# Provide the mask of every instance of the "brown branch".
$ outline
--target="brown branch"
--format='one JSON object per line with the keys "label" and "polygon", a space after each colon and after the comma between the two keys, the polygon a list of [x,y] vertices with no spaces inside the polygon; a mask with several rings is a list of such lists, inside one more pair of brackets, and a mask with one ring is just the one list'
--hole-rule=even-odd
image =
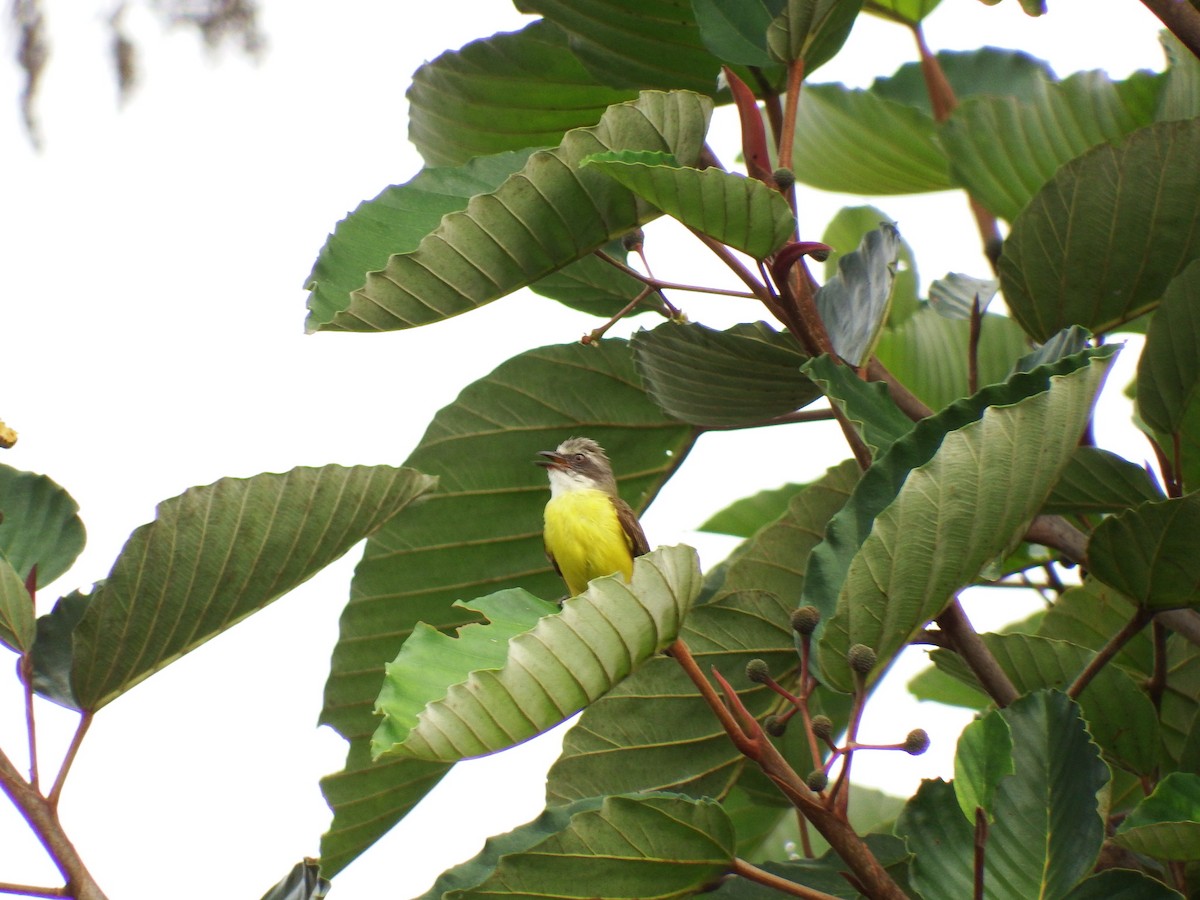
{"label": "brown branch", "polygon": [[758,765],[763,772],[777,787],[814,825],[864,886],[864,892],[876,900],[906,900],[905,894],[881,865],[845,818],[826,808],[782,756],[719,673],[713,674],[725,691],[726,701],[722,700],[700,669],[685,642],[677,639],[667,651],[678,662],[712,711],[739,752]]}
{"label": "brown branch", "polygon": [[55,807],[23,778],[7,756],[0,750],[0,787],[25,819],[62,875],[66,883],[63,896],[69,896],[76,900],[107,900],[106,896],[92,878],[77,851],[63,830]]}
{"label": "brown branch", "polygon": [[1153,614],[1144,609],[1138,609],[1126,625],[1104,645],[1072,683],[1066,692],[1069,697],[1077,700],[1091,681],[1118,652],[1152,620]]}
{"label": "brown branch", "polygon": [[768,872],[739,858],[734,859],[732,869],[734,874],[789,895],[807,900],[838,900],[835,896],[785,879]]}
{"label": "brown branch", "polygon": [[934,411],[909,391],[907,387],[890,373],[874,355],[867,364],[867,375],[869,380],[883,382],[887,388],[890,397],[897,407],[911,419],[915,421],[929,417]]}
{"label": "brown branch", "polygon": [[1186,0],[1142,0],[1143,4],[1182,42],[1194,56],[1200,58],[1200,10]]}
{"label": "brown branch", "polygon": [[796,116],[801,88],[805,72],[803,58],[789,63],[786,102],[779,141],[778,163],[781,168],[793,169],[793,148]]}
{"label": "brown branch", "polygon": [[0,894],[10,894],[28,897],[55,898],[62,898],[67,897],[66,888],[61,887],[53,888],[0,882]]}
{"label": "brown branch", "polygon": [[953,648],[973,672],[988,695],[1001,707],[1007,707],[1019,697],[1018,691],[967,618],[958,599],[956,598],[935,620]]}

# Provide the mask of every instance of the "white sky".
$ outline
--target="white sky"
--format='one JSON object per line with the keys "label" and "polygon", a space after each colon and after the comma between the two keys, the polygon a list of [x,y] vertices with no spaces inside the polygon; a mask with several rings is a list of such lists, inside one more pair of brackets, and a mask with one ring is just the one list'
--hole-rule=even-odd
{"label": "white sky", "polygon": [[[303,336],[304,279],[328,231],[356,203],[414,175],[421,161],[406,141],[405,87],[414,68],[442,51],[523,22],[507,3],[461,0],[444,16],[432,2],[264,2],[268,49],[257,67],[229,52],[214,66],[190,33],[163,35],[140,9],[127,19],[142,51],[143,85],[126,109],[117,111],[100,6],[48,2],[53,55],[39,102],[46,150],[32,153],[19,127],[16,66],[0,67],[0,237],[6,278],[0,303],[0,417],[22,434],[0,462],[49,474],[79,500],[90,542],[76,566],[40,598],[44,612],[59,594],[103,578],[131,529],[152,518],[155,503],[221,477],[329,463],[401,463],[433,414],[468,384],[523,348],[574,340],[594,323],[543,299],[511,298],[417,334]],[[63,796],[65,825],[97,879],[114,900],[257,898],[303,856],[314,855],[329,818],[316,779],[342,766],[342,741],[314,725],[356,552],[300,589],[136,688],[98,714]],[[556,753],[554,737],[460,769],[421,809],[339,877],[332,896],[344,899],[417,896],[442,869],[475,853],[483,837],[527,820],[540,811],[543,771]],[[1117,78],[1138,67],[1162,68],[1156,23],[1136,0],[1058,0],[1043,20],[1026,19],[1014,0],[990,8],[970,0],[946,0],[926,28],[933,48],[1015,47],[1050,61],[1059,74],[1106,65]],[[739,495],[812,477],[845,454],[830,430],[776,430],[750,467],[738,464],[765,439],[762,433],[707,435],[644,520],[653,543],[693,542],[713,564],[729,546],[688,530]],[[915,249],[925,283],[949,270],[986,273],[960,196],[877,199]],[[901,675],[883,703],[896,717],[869,720],[863,739],[897,739],[918,723],[934,733],[934,749],[919,760],[858,760],[855,774],[904,793],[922,777],[949,775],[954,739],[965,718],[904,704]],[[912,58],[911,42],[902,30],[864,17],[843,55],[816,78],[862,84]],[[0,881],[57,884],[56,874],[12,810],[0,805]],[[20,692],[15,679],[0,685],[0,747],[24,765]],[[718,327],[762,316],[736,301],[683,298],[690,317]],[[52,775],[75,718],[42,704],[43,771]],[[696,277],[696,259],[664,234],[655,273],[679,280]],[[802,225],[817,236],[845,197],[803,200]],[[732,161],[737,142],[714,135],[718,155]],[[1142,447],[1108,445],[1141,459]]]}

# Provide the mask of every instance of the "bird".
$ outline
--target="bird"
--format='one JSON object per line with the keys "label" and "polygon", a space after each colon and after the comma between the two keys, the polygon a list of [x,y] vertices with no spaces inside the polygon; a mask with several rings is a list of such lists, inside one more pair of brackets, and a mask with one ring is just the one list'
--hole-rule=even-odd
{"label": "bird", "polygon": [[628,582],[632,578],[633,559],[650,551],[647,539],[634,511],[619,495],[611,464],[605,452],[596,441],[583,437],[570,437],[552,451],[539,451],[536,464],[547,468],[551,494],[544,511],[544,543],[547,556],[564,581],[572,598],[583,593],[592,579],[620,572]]}

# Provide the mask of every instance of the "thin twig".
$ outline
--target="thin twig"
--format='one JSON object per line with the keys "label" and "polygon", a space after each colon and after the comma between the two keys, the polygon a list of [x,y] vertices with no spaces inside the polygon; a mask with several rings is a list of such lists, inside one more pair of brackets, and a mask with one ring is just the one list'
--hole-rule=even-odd
{"label": "thin twig", "polygon": [[56,809],[68,774],[92,721],[93,712],[87,711],[82,714],[57,776],[47,799],[51,806]]}
{"label": "thin twig", "polygon": [[985,893],[985,872],[986,846],[988,834],[988,823],[985,811],[981,808],[977,807],[975,811],[975,822],[973,846],[973,900],[983,900]]}
{"label": "thin twig", "polygon": [[601,251],[595,251],[594,255],[605,262],[630,276],[635,278],[654,290],[674,290],[750,299],[759,299],[758,294],[748,291],[741,291],[730,289],[665,281],[645,274],[629,266],[625,263]]}
{"label": "thin twig", "polygon": [[735,858],[732,867],[733,874],[774,889],[788,895],[803,898],[807,900],[838,900],[835,896],[788,880],[772,874],[739,858]]}
{"label": "thin twig", "polygon": [[1138,609],[1124,627],[1119,631],[1102,647],[1069,687],[1066,694],[1073,699],[1078,699],[1091,681],[1118,652],[1152,620],[1152,613],[1144,609]]}
{"label": "thin twig", "polygon": [[1156,709],[1160,709],[1163,695],[1167,686],[1168,666],[1167,637],[1166,630],[1160,622],[1155,620],[1152,630],[1152,636],[1154,651],[1153,671],[1147,686],[1147,691]]}
{"label": "thin twig", "polygon": [[67,889],[63,887],[52,888],[10,883],[6,882],[0,882],[0,894],[11,894],[19,896],[49,898],[62,898],[67,897]]}
{"label": "thin twig", "polygon": [[978,372],[978,351],[980,342],[982,318],[978,293],[973,297],[970,319],[968,353],[968,392],[973,395],[977,392],[979,379]]}
{"label": "thin twig", "polygon": [[[19,658],[18,667],[19,678],[23,688],[30,776],[29,782],[34,791],[39,789],[39,777],[35,714],[34,713],[33,669],[32,658],[28,652],[23,652]],[[37,564],[35,564],[27,575],[25,585],[34,613],[36,609]]]}

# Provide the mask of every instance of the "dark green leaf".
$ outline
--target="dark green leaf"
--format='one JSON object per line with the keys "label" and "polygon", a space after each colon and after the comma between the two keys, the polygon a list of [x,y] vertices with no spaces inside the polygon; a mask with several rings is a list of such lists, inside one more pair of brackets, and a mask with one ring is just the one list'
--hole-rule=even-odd
{"label": "dark green leaf", "polygon": [[1200,167],[1200,119],[1154,125],[1137,131],[1117,145],[1100,145],[1063,166],[1014,221],[1000,261],[1001,286],[1010,310],[1029,335],[1043,341],[1067,325],[1079,324],[1098,334],[1106,333],[1154,308],[1171,280],[1200,254]]}
{"label": "dark green leaf", "polygon": [[781,194],[760,181],[714,167],[699,169],[681,167],[667,154],[638,151],[595,153],[579,162],[581,170],[593,167],[613,178],[643,199],[690,228],[760,260],[772,254],[791,238],[795,229],[794,213]]}
{"label": "dark green leaf", "polygon": [[571,51],[566,33],[548,21],[535,21],[518,32],[497,34],[468,44],[459,50],[447,52],[417,70],[407,94],[409,105],[409,138],[430,166],[460,166],[475,157],[528,148],[557,146],[567,130],[597,124],[608,105],[634,99],[636,92],[629,88],[618,90],[598,83]]}
{"label": "dark green leaf", "polygon": [[434,485],[434,480],[415,471],[382,466],[331,467],[297,468],[285,474],[264,474],[245,479],[226,478],[159,504],[155,521],[134,530],[107,579],[96,588],[74,632],[74,658],[70,682],[83,709],[95,711],[144,679],[297,586],[373,532]]}
{"label": "dark green leaf", "polygon": [[772,58],[784,63],[803,59],[805,74],[810,73],[834,56],[844,43],[863,4],[863,0],[786,0],[780,13],[771,23],[766,34],[767,46]]}
{"label": "dark green leaf", "polygon": [[823,682],[845,692],[854,683],[844,654],[858,642],[874,648],[880,662],[870,678],[884,672],[894,656],[928,621],[939,614],[954,591],[971,582],[988,562],[1005,551],[1022,533],[1060,475],[1088,419],[1094,398],[1115,350],[1107,347],[1085,352],[992,387],[921,422],[876,461],[857,488],[851,502],[831,521],[823,545],[812,552],[803,599],[825,613],[818,643]]}
{"label": "dark green leaf", "polygon": [[711,517],[698,527],[698,531],[733,535],[739,537],[748,538],[761,528],[784,515],[792,498],[806,489],[807,485],[788,484],[776,489],[761,491],[754,495],[736,501]]}
{"label": "dark green leaf", "polygon": [[776,331],[764,322],[738,325],[726,331],[716,331],[698,323],[667,322],[650,331],[638,331],[631,340],[637,367],[649,395],[668,415],[697,426],[712,427],[756,424],[789,413],[820,398],[820,390],[799,371],[806,357],[789,334]]}
{"label": "dark green leaf", "polygon": [[1200,554],[1196,554],[1195,535],[1200,532],[1200,494],[1191,494],[1186,497],[1147,502],[1105,519],[1094,530],[1088,548],[1090,571],[1095,578],[1120,591],[1141,606],[1156,611],[1200,604]]}
{"label": "dark green leaf", "polygon": [[1200,776],[1192,773],[1171,772],[1159,783],[1152,793],[1141,802],[1120,825],[1114,838],[1115,843],[1139,853],[1162,860],[1200,860]]}
{"label": "dark green leaf", "polygon": [[[949,82],[957,99],[961,102],[975,96],[1011,96],[1021,100],[1032,101],[1044,95],[1046,82],[1054,80],[1054,75],[1048,64],[1020,51],[984,47],[979,49],[964,51],[942,50],[935,54],[936,61]],[[887,99],[919,108],[932,116],[932,109],[928,88],[919,61],[904,64],[892,77],[875,79],[870,91]]]}
{"label": "dark green leaf", "polygon": [[47,476],[21,471],[0,463],[0,552],[24,582],[36,564],[37,568],[37,589],[46,586],[65,572],[82,550],[85,542],[84,526],[78,516],[78,505],[66,491]]}
{"label": "dark green leaf", "polygon": [[25,587],[25,582],[9,562],[0,553],[0,644],[19,653],[26,651],[32,643],[35,633],[34,601]]}
{"label": "dark green leaf", "polygon": [[980,690],[948,675],[937,668],[931,666],[921,671],[908,682],[908,690],[918,700],[935,702],[969,709],[982,710],[991,704],[990,698]]}
{"label": "dark green leaf", "polygon": [[1195,301],[1200,294],[1200,258],[1194,260],[1167,285],[1156,313],[1150,323],[1137,371],[1137,412],[1147,425],[1164,435],[1179,433],[1188,419],[1198,415],[1193,408],[1200,390],[1200,305]]}
{"label": "dark green leaf", "polygon": [[723,62],[763,68],[772,65],[774,61],[767,49],[767,30],[771,23],[783,10],[787,0],[692,0],[692,6],[703,42],[710,52]]}
{"label": "dark green leaf", "polygon": [[897,819],[896,834],[904,839],[914,856],[909,878],[925,900],[962,900],[973,895],[973,825],[959,813],[954,787],[941,779],[924,780]]}
{"label": "dark green leaf", "polygon": [[80,709],[71,685],[71,670],[73,658],[73,631],[86,610],[90,598],[76,591],[59,598],[50,612],[39,617],[36,624],[36,636],[31,655],[33,667],[33,687],[39,695],[70,709]]}
{"label": "dark green leaf", "polygon": [[[600,888],[607,900],[688,897],[716,880],[732,867],[735,837],[729,819],[715,801],[697,801],[667,793],[605,797],[598,808],[575,811],[564,826],[522,849],[527,840],[520,829],[497,840],[518,845],[500,854],[487,850],[473,861],[469,879],[460,877],[452,890],[436,895],[451,900],[480,900],[505,897],[596,897]],[[549,823],[538,819],[539,834]]]}
{"label": "dark green leaf", "polygon": [[371,766],[368,742],[378,722],[372,712],[384,665],[393,659],[418,620],[445,631],[476,620],[475,615],[453,605],[453,601],[518,586],[546,599],[560,598],[566,590],[544,556],[541,529],[542,508],[550,496],[543,472],[533,464],[537,450],[550,449],[572,434],[599,440],[612,458],[624,497],[640,512],[680,464],[695,436],[692,428],[665,417],[640,387],[627,342],[607,339],[594,346],[566,345],[531,350],[506,362],[489,375],[464,389],[456,400],[438,413],[407,463],[440,477],[438,494],[394,520],[369,541],[355,575],[332,662],[321,720],[352,741],[346,771],[323,781],[323,789],[334,810],[334,822],[322,841],[323,869],[328,875],[339,871],[411,809],[446,771],[447,766],[410,760]]}
{"label": "dark green leaf", "polygon": [[857,250],[840,256],[837,262],[837,272],[816,293],[816,304],[828,332],[834,351],[853,366],[863,365],[872,354],[888,315],[900,244],[899,233],[893,224],[881,223],[877,228],[865,234]]}
{"label": "dark green leaf", "polygon": [[[643,292],[644,283],[593,254],[583,258],[531,284],[530,289],[536,293],[557,301],[568,307],[593,315],[607,318],[615,315]],[[665,310],[656,294],[644,299],[630,314],[648,310]],[[602,250],[611,258],[625,262],[626,252],[619,242],[612,242]]]}
{"label": "dark green leaf", "polygon": [[446,214],[465,209],[472,196],[496,190],[510,175],[524,167],[531,151],[526,150],[475,159],[460,167],[425,168],[406,184],[390,186],[370,201],[365,201],[338,223],[322,249],[305,285],[311,291],[309,299],[309,330],[329,322],[341,310],[350,305],[351,295],[365,284],[368,272],[383,270],[391,254],[415,251],[424,237],[435,229]]}
{"label": "dark green leaf", "polygon": [[1157,120],[1164,121],[1189,119],[1200,115],[1200,60],[1173,35],[1164,31],[1161,38],[1169,64],[1157,114]]}
{"label": "dark green leaf", "polygon": [[[897,327],[884,329],[875,353],[880,361],[921,400],[933,409],[940,409],[970,393],[968,360],[970,328],[968,321],[947,319],[926,305]],[[1015,361],[1028,350],[1026,335],[1010,318],[986,313],[981,322],[978,361],[979,387],[1001,382],[1011,373]]]}
{"label": "dark green leaf", "polygon": [[1152,111],[1132,102],[1103,72],[1080,73],[1058,83],[1044,82],[1032,98],[980,97],[962,102],[943,126],[940,137],[949,159],[952,177],[989,210],[1012,222],[1060,166],[1098,144],[1115,141],[1152,121]]}
{"label": "dark green leaf", "polygon": [[848,366],[836,364],[829,356],[821,356],[806,363],[803,370],[827,395],[831,403],[836,405],[854,425],[875,456],[887,450],[893,443],[911,430],[913,422],[895,406],[888,393],[886,386],[881,383],[864,381]]}
{"label": "dark green leaf", "polygon": [[369,271],[359,287],[312,312],[309,330],[390,330],[426,324],[474,309],[535,281],[583,257],[659,214],[602,173],[576,168],[583,157],[607,150],[634,149],[670,152],[685,166],[697,161],[712,108],[709,99],[687,92],[664,93],[644,92],[637,101],[610,106],[597,126],[570,130],[556,149],[536,151],[519,171],[492,191],[479,193],[467,207],[444,215],[435,229],[427,233],[415,249],[394,250],[382,269]]}
{"label": "dark green leaf", "polygon": [[934,118],[918,109],[888,100],[868,91],[852,90],[840,84],[805,85],[798,105],[794,152],[794,170],[798,181],[824,190],[865,195],[901,194],[945,190],[951,187],[947,158],[936,142]]}
{"label": "dark green leaf", "polygon": [[987,814],[989,822],[994,820],[994,801],[997,788],[1003,778],[1013,774],[1013,749],[1010,728],[1002,715],[989,714],[967,725],[958,741],[954,763],[955,777],[953,783],[958,804],[967,821],[974,822],[977,809],[982,809]]}
{"label": "dark green leaf", "polygon": [[1162,499],[1162,495],[1145,469],[1103,449],[1085,446],[1077,449],[1046,502],[1043,512],[1053,514],[1091,514],[1115,512],[1148,501]]}
{"label": "dark green leaf", "polygon": [[[667,787],[698,796],[723,796],[746,764],[687,677],[672,659],[653,659],[600,700],[590,705],[564,739],[563,754],[550,770],[546,794],[551,802],[561,803],[596,794]],[[786,517],[758,532],[730,565],[717,597],[691,611],[682,634],[703,670],[715,666],[728,677],[749,709],[759,717],[775,706],[778,697],[763,686],[747,682],[742,672],[751,658],[764,658],[774,676],[786,684],[799,664],[788,619],[803,586],[803,566],[809,550],[818,541],[825,522],[841,506],[858,476],[857,466],[849,460],[793,498]]]}
{"label": "dark green leaf", "polygon": [[1183,895],[1143,872],[1126,869],[1110,869],[1100,872],[1082,881],[1064,897],[1064,900],[1184,900]]}

